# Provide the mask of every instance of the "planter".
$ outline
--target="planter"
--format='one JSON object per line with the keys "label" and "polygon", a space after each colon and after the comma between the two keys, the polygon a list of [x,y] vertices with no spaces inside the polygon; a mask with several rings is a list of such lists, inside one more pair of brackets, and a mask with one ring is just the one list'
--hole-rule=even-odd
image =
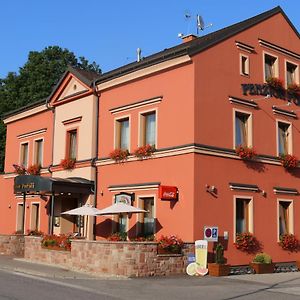
{"label": "planter", "polygon": [[158,247],[157,250],[157,254],[167,255],[180,254],[181,254],[181,249],[179,248],[173,249],[173,250],[165,248]]}
{"label": "planter", "polygon": [[250,263],[250,267],[254,270],[256,274],[262,274],[273,273],[274,271],[275,264],[273,263],[268,264],[260,263]]}
{"label": "planter", "polygon": [[299,271],[300,269],[300,261],[296,261],[296,265],[298,269]]}
{"label": "planter", "polygon": [[217,276],[215,277],[224,276],[228,276],[230,272],[230,265],[228,264],[222,264],[212,263],[208,263],[208,271],[210,276]]}

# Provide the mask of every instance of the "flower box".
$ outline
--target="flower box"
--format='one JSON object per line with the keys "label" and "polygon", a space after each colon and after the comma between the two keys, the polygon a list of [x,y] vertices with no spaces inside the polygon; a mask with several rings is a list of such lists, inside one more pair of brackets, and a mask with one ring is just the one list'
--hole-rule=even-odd
{"label": "flower box", "polygon": [[293,83],[289,85],[287,89],[288,93],[294,95],[299,96],[300,94],[300,86],[297,84],[295,83]]}
{"label": "flower box", "polygon": [[40,174],[41,166],[39,164],[35,164],[30,166],[29,166],[27,170],[27,172],[31,175],[38,175]]}
{"label": "flower box", "polygon": [[147,144],[148,145],[142,146],[140,147],[135,150],[134,151],[134,155],[139,158],[141,159],[146,158],[152,156],[153,152],[155,151],[155,147],[151,145]]}
{"label": "flower box", "polygon": [[130,153],[129,152],[127,149],[116,149],[111,152],[110,151],[109,157],[114,160],[116,161],[114,162],[124,162],[128,157]]}
{"label": "flower box", "polygon": [[158,240],[158,245],[157,250],[158,254],[181,254],[181,250],[183,245],[183,241],[175,235],[165,236],[162,235]]}
{"label": "flower box", "polygon": [[274,77],[269,77],[266,81],[268,85],[269,86],[277,90],[283,90],[283,81],[281,79]]}
{"label": "flower box", "polygon": [[252,233],[246,232],[248,233],[241,233],[236,235],[236,240],[234,244],[237,249],[247,253],[253,253],[257,252],[260,248],[261,246],[258,240],[254,237]]}
{"label": "flower box", "polygon": [[279,158],[282,165],[285,169],[292,169],[296,168],[298,164],[298,160],[295,156],[288,154],[281,154]]}
{"label": "flower box", "polygon": [[240,156],[242,159],[249,160],[253,159],[256,155],[256,152],[250,147],[240,145],[240,146],[237,147],[235,151],[236,151],[236,154]]}
{"label": "flower box", "polygon": [[208,271],[210,276],[216,276],[214,277],[224,276],[228,276],[230,273],[230,265],[228,264],[209,263],[208,263]]}
{"label": "flower box", "polygon": [[178,254],[182,254],[181,249],[181,247],[173,248],[161,248],[159,245],[157,248],[157,254],[162,255],[167,255]]}
{"label": "flower box", "polygon": [[63,169],[67,170],[71,170],[74,169],[76,163],[76,159],[66,158],[64,159],[62,159],[60,163],[60,165]]}
{"label": "flower box", "polygon": [[263,274],[272,273],[274,272],[275,264],[273,263],[268,263],[270,264],[264,263],[258,263],[252,262],[251,264],[250,262],[250,267],[253,269],[256,274]]}

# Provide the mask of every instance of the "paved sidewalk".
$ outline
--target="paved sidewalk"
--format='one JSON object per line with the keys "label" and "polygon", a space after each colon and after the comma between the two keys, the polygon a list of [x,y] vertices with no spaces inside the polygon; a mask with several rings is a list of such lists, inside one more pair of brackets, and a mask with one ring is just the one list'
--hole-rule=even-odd
{"label": "paved sidewalk", "polygon": [[45,264],[37,263],[30,262],[22,258],[18,258],[10,256],[0,255],[0,270],[9,271],[37,276],[50,278],[73,279],[99,279],[99,277],[95,275],[81,272],[77,272],[67,269],[61,267],[53,266]]}

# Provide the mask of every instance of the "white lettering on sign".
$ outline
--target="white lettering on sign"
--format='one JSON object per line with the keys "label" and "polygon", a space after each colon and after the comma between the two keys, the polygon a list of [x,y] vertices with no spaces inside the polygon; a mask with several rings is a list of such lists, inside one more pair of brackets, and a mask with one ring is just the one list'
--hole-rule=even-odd
{"label": "white lettering on sign", "polygon": [[173,192],[163,192],[163,197],[173,197],[171,198],[175,197],[175,193]]}

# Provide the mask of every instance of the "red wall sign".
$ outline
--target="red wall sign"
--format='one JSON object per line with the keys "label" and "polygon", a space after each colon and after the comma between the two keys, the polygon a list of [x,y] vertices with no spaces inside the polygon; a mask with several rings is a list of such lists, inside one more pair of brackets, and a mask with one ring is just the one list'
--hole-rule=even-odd
{"label": "red wall sign", "polygon": [[161,198],[163,200],[177,200],[178,196],[178,188],[174,186],[159,186],[159,198]]}

